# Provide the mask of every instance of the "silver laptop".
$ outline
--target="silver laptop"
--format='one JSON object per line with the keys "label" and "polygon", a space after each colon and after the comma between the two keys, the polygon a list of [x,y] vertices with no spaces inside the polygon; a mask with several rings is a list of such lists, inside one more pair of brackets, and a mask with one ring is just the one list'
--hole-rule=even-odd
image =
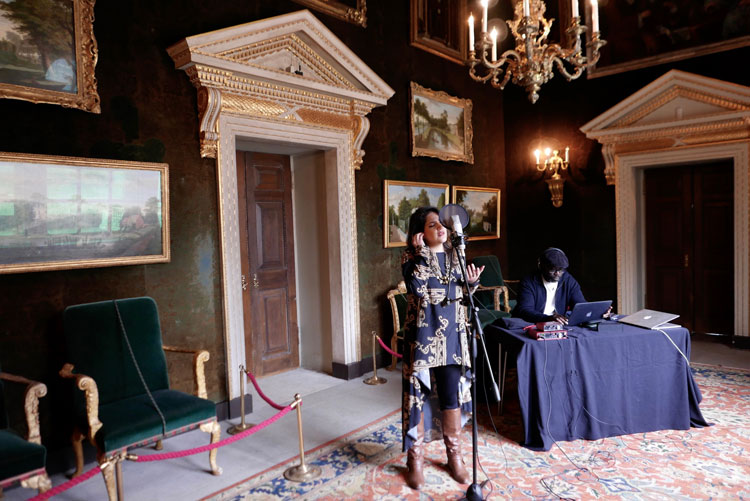
{"label": "silver laptop", "polygon": [[642,310],[627,316],[618,319],[618,321],[624,323],[648,329],[655,329],[663,326],[680,315],[669,313],[646,309],[642,309]]}
{"label": "silver laptop", "polygon": [[575,326],[590,323],[594,323],[601,320],[604,315],[612,304],[612,300],[607,300],[605,301],[585,302],[575,304],[571,313],[568,319],[568,325]]}

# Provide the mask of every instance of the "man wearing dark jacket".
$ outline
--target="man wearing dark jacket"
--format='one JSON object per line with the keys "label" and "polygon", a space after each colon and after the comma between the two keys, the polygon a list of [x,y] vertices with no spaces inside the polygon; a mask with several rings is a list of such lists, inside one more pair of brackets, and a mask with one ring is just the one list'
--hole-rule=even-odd
{"label": "man wearing dark jacket", "polygon": [[578,303],[586,301],[577,282],[567,271],[569,261],[562,250],[555,248],[547,248],[538,259],[538,271],[526,277],[521,281],[517,304],[512,316],[522,318],[529,322],[556,321],[567,324],[565,313]]}

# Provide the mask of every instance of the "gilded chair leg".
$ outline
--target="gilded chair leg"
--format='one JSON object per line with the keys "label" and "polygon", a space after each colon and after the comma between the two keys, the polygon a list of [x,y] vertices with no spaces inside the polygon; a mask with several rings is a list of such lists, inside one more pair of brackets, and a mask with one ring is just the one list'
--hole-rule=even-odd
{"label": "gilded chair leg", "polygon": [[[211,439],[210,443],[215,443],[220,440],[221,430],[220,426],[216,420],[211,422],[200,425],[200,429],[203,431],[211,434]],[[217,449],[214,449],[209,452],[209,463],[212,474],[217,476],[222,474],[222,468],[217,465]]]}
{"label": "gilded chair leg", "polygon": [[[35,489],[41,494],[47,491],[52,487],[50,479],[46,473],[42,473],[29,478],[22,481],[21,482],[22,487],[26,488]],[[0,488],[0,498],[2,498],[2,491]]]}
{"label": "gilded chair leg", "polygon": [[[391,350],[395,353],[397,353],[398,343],[398,339],[395,333],[394,333],[392,337],[391,344]],[[391,355],[392,358],[390,366],[388,368],[389,371],[395,370],[397,362],[397,359],[395,355]]]}
{"label": "gilded chair leg", "polygon": [[123,484],[122,467],[122,460],[117,460],[115,467],[115,471],[117,491],[118,501],[124,501],[124,491],[123,493],[124,488]]}
{"label": "gilded chair leg", "polygon": [[75,466],[76,468],[72,476],[73,478],[78,476],[83,473],[84,464],[84,460],[82,446],[82,442],[85,436],[76,428],[73,433],[71,439],[72,447],[74,452],[75,458]]}
{"label": "gilded chair leg", "polygon": [[157,440],[154,446],[154,449],[158,451],[162,450],[163,448],[163,444],[162,440]]}
{"label": "gilded chair leg", "polygon": [[[117,458],[112,458],[104,468],[102,468],[102,474],[104,478],[105,485],[107,490],[109,501],[118,501],[118,496],[115,475],[115,465],[118,460]],[[101,464],[107,459],[103,458],[98,462]]]}

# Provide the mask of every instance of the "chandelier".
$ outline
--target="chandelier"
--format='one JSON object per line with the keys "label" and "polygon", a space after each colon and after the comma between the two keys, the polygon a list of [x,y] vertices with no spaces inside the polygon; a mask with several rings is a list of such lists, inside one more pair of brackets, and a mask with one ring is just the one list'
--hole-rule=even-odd
{"label": "chandelier", "polygon": [[473,14],[469,18],[469,75],[476,81],[485,83],[489,80],[494,88],[504,89],[509,80],[526,89],[530,101],[534,103],[538,100],[540,87],[554,76],[553,67],[569,81],[576,79],[581,76],[586,67],[594,65],[599,59],[599,49],[607,43],[600,38],[597,0],[591,0],[591,20],[592,30],[591,39],[586,46],[591,49],[589,58],[582,54],[581,37],[589,28],[581,24],[578,0],[571,0],[571,23],[567,30],[570,47],[564,48],[559,44],[548,44],[547,39],[554,19],[547,20],[544,16],[547,7],[543,0],[518,0],[515,4],[515,20],[506,21],[516,41],[515,49],[506,50],[498,59],[497,52],[497,29],[487,32],[488,0],[481,0],[483,11],[480,37],[475,45]]}

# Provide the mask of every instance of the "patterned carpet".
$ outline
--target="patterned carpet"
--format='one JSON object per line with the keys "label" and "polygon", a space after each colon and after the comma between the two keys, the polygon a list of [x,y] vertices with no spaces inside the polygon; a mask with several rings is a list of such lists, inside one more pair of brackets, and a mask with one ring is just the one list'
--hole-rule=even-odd
{"label": "patterned carpet", "polygon": [[[750,499],[750,371],[693,364],[693,370],[704,397],[701,408],[705,418],[715,425],[704,429],[668,430],[588,441],[560,442],[548,452],[536,452],[520,447],[518,441],[522,435],[517,402],[507,401],[504,416],[494,418],[494,425],[503,435],[494,432],[486,407],[480,414],[479,456],[483,469],[478,481],[490,478],[492,483],[491,499],[615,499],[638,500]],[[204,499],[254,501],[288,499],[338,500],[342,499],[381,500],[414,499],[429,500],[458,499],[464,495],[466,487],[455,483],[444,469],[444,448],[442,442],[432,442],[426,447],[425,486],[421,493],[410,490],[404,483],[405,454],[401,453],[400,411],[395,413],[309,453],[307,461],[322,468],[322,475],[313,481],[302,483],[286,481],[283,471],[299,462],[297,457]],[[471,433],[468,425],[463,434],[467,466],[471,466]]]}

